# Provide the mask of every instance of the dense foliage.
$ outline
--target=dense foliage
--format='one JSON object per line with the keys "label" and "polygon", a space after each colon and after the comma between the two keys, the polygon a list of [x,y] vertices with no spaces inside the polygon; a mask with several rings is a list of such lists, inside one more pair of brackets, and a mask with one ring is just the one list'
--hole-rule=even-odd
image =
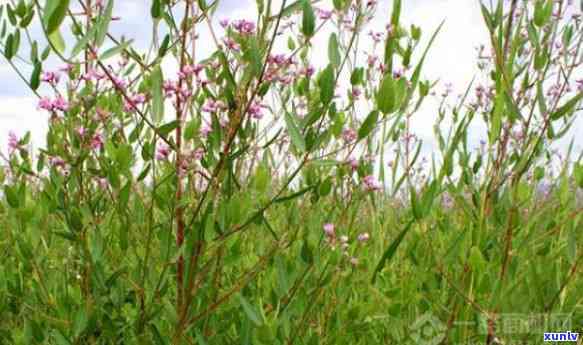
{"label": "dense foliage", "polygon": [[[378,13],[375,0],[293,1],[256,0],[257,18],[216,19],[217,0],[151,0],[149,16],[153,19],[153,40],[147,51],[139,51],[130,40],[113,36],[108,29],[116,18],[114,0],[10,0],[0,6],[0,42],[5,60],[39,98],[38,107],[51,115],[45,147],[32,153],[29,136],[11,134],[0,172],[3,187],[0,205],[0,344],[509,344],[542,342],[542,331],[583,330],[582,238],[583,176],[582,153],[573,146],[558,152],[554,143],[565,136],[581,111],[583,80],[577,80],[583,61],[583,31],[578,6],[567,0],[510,0],[480,4],[490,39],[479,52],[480,74],[457,99],[449,88],[424,78],[422,69],[441,26],[429,32],[401,21],[402,0],[393,0],[391,13]],[[437,99],[436,152],[431,158],[420,155],[422,142],[412,131],[412,121],[427,121],[417,114],[427,99]],[[480,124],[485,140],[475,144],[468,133],[473,124]],[[386,27],[372,27],[374,16],[387,16]],[[325,56],[324,66],[312,65],[311,59]],[[176,73],[167,67],[169,62],[178,65]],[[198,50],[212,45],[210,55]]]}

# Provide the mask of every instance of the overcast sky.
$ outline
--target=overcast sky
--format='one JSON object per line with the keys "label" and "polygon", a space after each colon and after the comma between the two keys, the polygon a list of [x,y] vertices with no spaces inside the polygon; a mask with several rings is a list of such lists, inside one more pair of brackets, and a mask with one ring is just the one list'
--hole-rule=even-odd
{"label": "overcast sky", "polygon": [[[478,0],[404,0],[403,5],[403,20],[404,25],[415,24],[422,27],[426,39],[443,19],[445,24],[434,45],[425,64],[424,77],[453,83],[455,91],[461,93],[477,72],[475,47],[480,43],[488,41],[480,12]],[[2,57],[0,58],[0,147],[5,153],[8,131],[12,130],[21,135],[28,131],[32,132],[34,146],[43,145],[47,126],[47,114],[37,110],[37,100]],[[141,0],[116,1],[115,14],[121,15],[121,20],[113,23],[111,29],[115,36],[124,36],[135,39],[137,47],[146,47],[151,38],[151,22],[149,14],[149,1]],[[413,125],[414,131],[425,141],[424,154],[430,154],[434,144],[432,130],[436,111],[435,104],[429,103],[414,118]],[[217,21],[223,18],[239,19],[244,18],[255,18],[255,0],[223,0],[215,17]],[[379,0],[378,16],[370,29],[382,30],[389,16],[392,1]],[[477,125],[472,132],[472,139],[476,142],[487,134]],[[202,31],[199,46],[212,47]],[[580,115],[574,130],[583,133],[583,120]],[[583,139],[578,139],[576,148],[581,152],[583,145]],[[323,1],[321,8],[331,8],[330,1]],[[164,67],[172,70],[171,64]]]}

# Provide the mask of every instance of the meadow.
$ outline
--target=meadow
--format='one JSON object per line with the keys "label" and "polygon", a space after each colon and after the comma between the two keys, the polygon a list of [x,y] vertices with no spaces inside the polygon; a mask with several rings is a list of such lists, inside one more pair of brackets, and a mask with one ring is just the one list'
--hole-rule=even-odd
{"label": "meadow", "polygon": [[[29,136],[10,135],[0,166],[0,344],[198,344],[335,344],[506,344],[543,344],[543,332],[579,332],[578,345],[583,342],[583,153],[571,128],[583,111],[583,26],[580,5],[567,0],[485,1],[481,4],[483,23],[490,35],[475,57],[481,72],[458,98],[446,84],[424,78],[423,67],[431,58],[431,47],[441,29],[401,21],[401,12],[407,1],[391,0],[390,13],[377,12],[377,0],[289,1],[256,0],[256,18],[215,18],[219,0],[149,0],[153,23],[151,45],[145,52],[135,48],[131,38],[115,37],[108,28],[117,17],[114,0],[11,0],[0,4],[0,46],[4,60],[38,98],[38,107],[51,116],[45,146],[32,151]],[[412,128],[426,102],[433,106],[435,149],[431,157],[420,154],[423,141]],[[479,123],[483,140],[476,142],[469,129]],[[312,64],[315,54],[326,58],[323,67]],[[379,16],[387,20],[383,28],[370,25]],[[200,45],[212,46],[211,54],[200,54]],[[176,64],[176,72],[164,67],[169,60]]]}

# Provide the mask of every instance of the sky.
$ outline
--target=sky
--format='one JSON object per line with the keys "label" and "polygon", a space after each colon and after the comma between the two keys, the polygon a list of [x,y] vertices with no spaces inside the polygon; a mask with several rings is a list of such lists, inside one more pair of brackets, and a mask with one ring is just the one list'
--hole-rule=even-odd
{"label": "sky", "polygon": [[[480,11],[478,0],[404,0],[402,22],[406,25],[415,24],[422,27],[425,40],[429,37],[432,31],[445,19],[445,24],[430,52],[429,57],[425,64],[423,76],[427,79],[453,83],[455,92],[462,93],[478,71],[476,65],[476,47],[481,43],[487,42],[487,35]],[[37,100],[4,59],[0,56],[0,150],[6,153],[7,134],[11,130],[21,136],[27,131],[31,131],[32,137],[33,149],[43,145],[47,126],[47,114],[37,109]],[[152,37],[152,25],[149,13],[149,1],[141,0],[117,0],[113,14],[121,15],[121,20],[112,23],[111,30],[114,36],[133,38],[137,47],[146,47]],[[428,102],[413,119],[412,126],[413,130],[424,142],[423,155],[430,155],[435,146],[433,135],[433,126],[436,113],[436,102]],[[247,18],[255,18],[255,0],[223,0],[215,16],[216,20],[224,18],[236,19]],[[392,1],[386,0],[379,0],[378,16],[369,28],[381,31],[388,20]],[[485,136],[485,132],[477,122],[471,131],[471,139],[476,143]],[[200,47],[212,47],[203,30],[200,35]],[[580,115],[574,130],[583,133],[583,119]],[[315,66],[322,65],[325,61],[318,57],[326,54],[313,55]],[[579,138],[576,145],[576,150],[583,151],[583,139]],[[321,8],[332,8],[331,1],[321,1]],[[176,66],[171,63],[163,65],[165,70],[175,70]]]}

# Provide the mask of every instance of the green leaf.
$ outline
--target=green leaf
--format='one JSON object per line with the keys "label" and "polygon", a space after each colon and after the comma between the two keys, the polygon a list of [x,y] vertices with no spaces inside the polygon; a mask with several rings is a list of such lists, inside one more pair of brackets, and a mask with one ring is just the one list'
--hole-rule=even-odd
{"label": "green leaf", "polygon": [[355,69],[354,69],[353,73],[352,71],[350,82],[351,80],[351,85],[358,85],[364,82],[364,68],[360,67]]}
{"label": "green leaf", "polygon": [[334,69],[330,63],[322,73],[318,81],[318,85],[320,90],[320,99],[322,104],[326,105],[331,102],[334,96],[335,86],[335,80]]}
{"label": "green leaf", "polygon": [[575,110],[575,108],[579,101],[583,100],[583,93],[579,93],[579,94],[575,96],[570,100],[551,114],[551,119],[553,120],[557,120],[568,114],[569,114]]}
{"label": "green leaf", "polygon": [[97,24],[97,28],[95,36],[95,45],[98,47],[102,45],[104,41],[108,31],[109,23],[111,22],[113,9],[113,0],[109,0],[106,7],[103,15],[99,17],[99,20]]}
{"label": "green leaf", "polygon": [[15,53],[13,50],[14,38],[13,34],[9,34],[6,40],[5,46],[4,49],[4,54],[7,60],[11,60],[14,57]]}
{"label": "green leaf", "polygon": [[486,263],[479,248],[475,246],[474,246],[470,249],[469,262],[469,263],[473,271],[478,274],[482,273]]}
{"label": "green leaf", "polygon": [[302,5],[302,11],[303,13],[301,30],[303,35],[307,38],[313,37],[315,30],[315,24],[316,20],[314,12],[310,0],[303,0]]}
{"label": "green leaf", "polygon": [[159,123],[164,117],[164,107],[163,84],[163,77],[161,68],[157,65],[153,70],[151,75],[152,107],[152,111],[153,119],[155,123]]}
{"label": "green leaf", "polygon": [[157,19],[161,18],[162,14],[162,8],[161,1],[159,0],[153,0],[152,3],[151,7],[150,12],[152,18]]}
{"label": "green leaf", "polygon": [[93,25],[87,32],[84,36],[79,39],[73,48],[71,54],[71,59],[75,58],[79,53],[85,49],[88,42],[93,40],[95,36],[95,34],[97,30],[97,25]]}
{"label": "green leaf", "polygon": [[46,20],[46,28],[47,34],[51,35],[58,30],[66,15],[69,5],[70,0],[48,0],[46,7],[50,10],[47,12],[45,12]]}
{"label": "green leaf", "polygon": [[128,46],[134,41],[132,40],[128,40],[130,41],[121,42],[120,44],[113,47],[107,50],[99,56],[100,61],[101,60],[105,60],[107,59],[115,56],[128,48]]}
{"label": "green leaf", "polygon": [[243,310],[249,319],[257,326],[260,326],[264,323],[263,318],[249,302],[240,294],[238,295],[241,306]]}
{"label": "green leaf", "polygon": [[359,129],[358,134],[358,136],[359,140],[364,138],[367,137],[376,126],[377,125],[378,117],[379,114],[378,111],[371,111]]}
{"label": "green leaf", "polygon": [[30,80],[30,86],[33,90],[37,90],[40,84],[40,76],[42,67],[41,63],[37,61],[34,65],[34,67]]}
{"label": "green leaf", "polygon": [[50,34],[48,37],[49,40],[56,51],[61,54],[65,51],[65,42],[60,32],[60,31],[57,30]]}
{"label": "green leaf", "polygon": [[305,140],[301,134],[296,122],[292,115],[286,112],[285,116],[285,120],[288,132],[290,136],[291,141],[295,148],[300,152],[305,152],[306,147]]}
{"label": "green leaf", "polygon": [[386,115],[391,113],[395,111],[398,107],[396,103],[396,88],[395,81],[390,74],[387,74],[382,81],[379,89],[376,96],[377,107],[382,113]]}
{"label": "green leaf", "polygon": [[83,334],[88,325],[89,321],[85,308],[82,306],[77,310],[73,323],[73,332],[75,337],[78,337]]}
{"label": "green leaf", "polygon": [[301,257],[303,261],[307,264],[312,264],[314,259],[313,258],[313,253],[307,240],[304,240],[302,245],[301,252]]}
{"label": "green leaf", "polygon": [[10,207],[14,208],[18,208],[20,205],[20,200],[14,187],[13,187],[6,185],[4,189],[4,193],[6,197],[6,199]]}
{"label": "green leaf", "polygon": [[381,259],[377,265],[374,271],[372,280],[373,284],[376,280],[377,274],[383,269],[387,262],[391,260],[394,256],[398,248],[403,240],[405,236],[409,231],[414,223],[414,220],[410,220],[404,228],[393,241],[387,249],[383,255]]}
{"label": "green leaf", "polygon": [[330,36],[328,46],[328,57],[330,62],[333,66],[337,68],[340,66],[341,62],[341,58],[339,50],[339,46],[337,37],[336,33],[334,33]]}
{"label": "green leaf", "polygon": [[252,77],[258,77],[262,70],[263,62],[261,55],[258,40],[254,37],[250,37],[242,44],[243,54],[243,60],[247,63],[249,72]]}
{"label": "green leaf", "polygon": [[179,123],[179,121],[178,120],[174,120],[159,127],[158,130],[161,135],[166,136],[172,131],[176,129],[178,127]]}

